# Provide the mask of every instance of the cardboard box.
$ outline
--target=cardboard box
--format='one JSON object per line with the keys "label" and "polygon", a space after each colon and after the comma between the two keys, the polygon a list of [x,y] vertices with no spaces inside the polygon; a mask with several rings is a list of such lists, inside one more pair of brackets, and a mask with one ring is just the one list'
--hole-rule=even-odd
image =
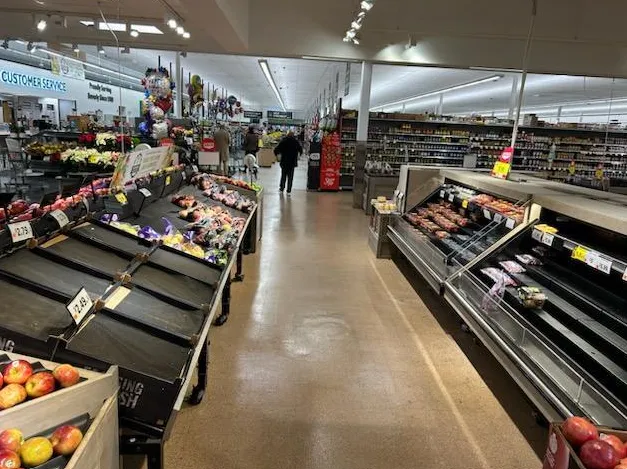
{"label": "cardboard box", "polygon": [[[561,423],[551,423],[549,430],[549,435],[547,447],[543,463],[543,469],[586,469],[578,456],[576,451],[567,441],[561,430]],[[627,431],[622,431],[604,427],[597,427],[599,432],[616,436],[624,442],[627,442]]]}
{"label": "cardboard box", "polygon": [[274,154],[273,149],[269,148],[263,148],[258,152],[257,159],[258,165],[261,167],[270,167],[276,162],[276,158]]}

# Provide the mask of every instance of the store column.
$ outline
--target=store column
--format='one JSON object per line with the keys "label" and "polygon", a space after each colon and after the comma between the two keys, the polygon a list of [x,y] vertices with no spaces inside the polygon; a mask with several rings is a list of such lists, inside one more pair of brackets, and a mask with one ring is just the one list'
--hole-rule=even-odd
{"label": "store column", "polygon": [[373,64],[368,62],[362,62],[360,102],[358,116],[357,128],[353,190],[354,199],[353,204],[353,208],[362,208],[363,201],[365,168],[367,148],[369,117],[370,102],[372,75]]}
{"label": "store column", "polygon": [[176,52],[176,75],[175,82],[177,87],[176,92],[175,115],[176,118],[183,118],[183,111],[182,107],[183,99],[183,89],[184,89],[182,81],[181,56],[181,52]]}

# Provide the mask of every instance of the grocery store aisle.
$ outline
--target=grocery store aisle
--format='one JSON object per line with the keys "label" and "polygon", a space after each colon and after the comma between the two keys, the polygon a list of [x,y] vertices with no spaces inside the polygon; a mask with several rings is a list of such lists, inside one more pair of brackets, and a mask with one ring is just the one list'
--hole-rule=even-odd
{"label": "grocery store aisle", "polygon": [[426,306],[392,262],[374,259],[367,245],[367,217],[351,208],[352,194],[306,193],[304,168],[300,165],[292,198],[278,195],[278,167],[261,170],[261,181],[266,189],[264,238],[259,253],[245,258],[245,282],[234,286],[231,318],[224,327],[211,330],[210,390],[200,406],[184,408],[177,420],[166,448],[166,468],[266,469],[287,468],[480,468],[530,469],[541,465],[536,455],[451,337],[445,333]]}

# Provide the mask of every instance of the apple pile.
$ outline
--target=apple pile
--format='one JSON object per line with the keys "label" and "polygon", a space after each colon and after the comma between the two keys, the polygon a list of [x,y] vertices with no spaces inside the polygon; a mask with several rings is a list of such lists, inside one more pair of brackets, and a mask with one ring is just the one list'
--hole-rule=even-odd
{"label": "apple pile", "polygon": [[8,429],[0,432],[0,469],[17,469],[23,466],[29,468],[38,466],[47,462],[55,455],[60,456],[70,456],[77,449],[83,438],[82,431],[77,427],[70,425],[62,425],[55,430],[49,438],[38,436],[25,440],[21,431],[17,429]]}
{"label": "apple pile", "polygon": [[[28,398],[32,399],[41,397],[54,391],[58,386],[62,388],[70,387],[79,382],[80,378],[78,370],[69,364],[58,365],[52,372],[46,371],[33,372],[33,368],[29,362],[24,360],[14,360],[5,366],[0,374],[0,410],[7,409],[23,402]],[[0,469],[4,468],[0,463]]]}
{"label": "apple pile", "polygon": [[600,433],[595,425],[587,419],[575,416],[567,419],[561,426],[562,432],[567,440],[577,451],[582,462],[587,469],[627,469],[627,442],[623,442],[617,436]]}

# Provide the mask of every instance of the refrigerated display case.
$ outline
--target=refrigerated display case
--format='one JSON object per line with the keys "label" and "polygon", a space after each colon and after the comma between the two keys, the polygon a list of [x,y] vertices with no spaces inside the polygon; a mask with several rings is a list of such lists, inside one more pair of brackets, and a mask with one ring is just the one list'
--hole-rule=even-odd
{"label": "refrigerated display case", "polygon": [[[622,428],[627,426],[627,333],[627,303],[623,294],[627,280],[627,226],[624,222],[625,206],[612,206],[617,219],[623,220],[622,230],[618,232],[592,224],[581,207],[586,204],[583,198],[557,195],[544,198],[540,218],[492,251],[446,281],[445,296],[475,333],[490,345],[513,372],[520,384],[541,411],[548,416],[588,415],[596,424]],[[572,209],[568,215],[554,209],[566,205]],[[597,214],[611,208],[597,202]]]}

